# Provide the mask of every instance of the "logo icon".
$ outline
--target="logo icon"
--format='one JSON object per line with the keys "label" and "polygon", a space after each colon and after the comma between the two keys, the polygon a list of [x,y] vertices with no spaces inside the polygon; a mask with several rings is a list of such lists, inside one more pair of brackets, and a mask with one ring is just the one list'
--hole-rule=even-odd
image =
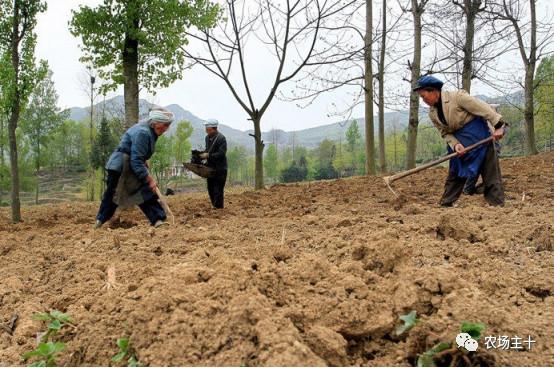
{"label": "logo icon", "polygon": [[458,347],[459,348],[464,347],[467,351],[471,352],[475,352],[477,350],[478,346],[478,342],[474,339],[467,333],[459,333],[456,337],[456,343]]}

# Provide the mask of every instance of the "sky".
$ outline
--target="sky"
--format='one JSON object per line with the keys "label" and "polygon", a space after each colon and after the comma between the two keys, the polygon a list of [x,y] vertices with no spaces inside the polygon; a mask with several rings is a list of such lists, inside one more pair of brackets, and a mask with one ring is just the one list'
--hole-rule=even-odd
{"label": "sky", "polygon": [[[68,29],[68,23],[71,18],[71,9],[77,9],[80,4],[93,5],[100,4],[100,0],[47,0],[48,10],[39,16],[36,32],[38,36],[36,57],[48,61],[59,96],[59,104],[61,108],[89,105],[89,99],[80,82],[86,74],[86,67],[78,61],[81,56],[80,41],[71,35]],[[225,124],[241,130],[251,129],[252,124],[246,114],[235,100],[223,81],[198,66],[185,71],[183,79],[175,82],[168,88],[158,90],[155,96],[142,92],[140,97],[161,105],[178,104],[203,119],[214,118]],[[305,108],[300,108],[293,102],[274,100],[262,121],[262,129],[266,131],[271,129],[296,130],[340,121],[343,117],[333,113],[337,110],[332,103],[343,102],[351,97],[344,91],[337,91],[322,96]],[[254,99],[260,101],[264,99],[273,75],[272,56],[261,47],[248,60],[250,67],[248,71],[250,80],[256,81]],[[473,94],[495,95],[495,91],[477,83],[472,91]],[[363,117],[363,106],[358,106],[352,113],[352,117]],[[282,85],[284,90],[294,89],[294,82]],[[509,56],[512,64],[517,65],[517,54]],[[399,84],[399,88],[408,88],[408,83]],[[122,94],[122,88],[112,95]]]}

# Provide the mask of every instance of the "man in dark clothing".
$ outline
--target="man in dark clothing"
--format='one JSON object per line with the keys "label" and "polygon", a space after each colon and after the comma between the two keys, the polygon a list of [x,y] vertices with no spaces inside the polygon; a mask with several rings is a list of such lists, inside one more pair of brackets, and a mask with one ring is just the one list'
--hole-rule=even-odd
{"label": "man in dark clothing", "polygon": [[505,124],[501,116],[490,105],[471,96],[465,91],[442,91],[443,82],[432,76],[424,76],[418,80],[415,90],[430,108],[429,117],[447,143],[449,152],[456,152],[458,156],[450,160],[449,173],[445,183],[445,189],[440,202],[441,206],[450,207],[461,195],[467,179],[481,175],[483,179],[484,193],[485,200],[492,206],[504,206],[504,189],[502,183],[500,167],[493,142],[486,144],[467,152],[465,147],[469,146],[492,135],[496,141],[503,137]]}
{"label": "man in dark clothing", "polygon": [[205,140],[206,146],[206,151],[200,154],[200,158],[206,161],[207,166],[215,169],[216,172],[214,176],[207,179],[207,186],[211,202],[214,208],[220,209],[224,208],[224,188],[226,183],[227,173],[227,161],[226,157],[227,145],[225,136],[218,131],[218,124],[217,120],[208,120],[205,125],[207,135]]}
{"label": "man in dark clothing", "polygon": [[[107,175],[106,189],[104,193],[96,219],[95,228],[99,228],[113,216],[123,198],[115,199],[118,188],[133,182],[134,192],[133,204],[137,204],[149,220],[151,225],[157,227],[165,224],[166,214],[158,201],[157,190],[157,184],[150,174],[146,161],[153,155],[158,137],[167,131],[174,118],[171,112],[161,108],[155,108],[150,111],[148,120],[137,123],[125,132],[117,148],[110,157],[106,165]],[[125,188],[121,188],[123,194]]]}

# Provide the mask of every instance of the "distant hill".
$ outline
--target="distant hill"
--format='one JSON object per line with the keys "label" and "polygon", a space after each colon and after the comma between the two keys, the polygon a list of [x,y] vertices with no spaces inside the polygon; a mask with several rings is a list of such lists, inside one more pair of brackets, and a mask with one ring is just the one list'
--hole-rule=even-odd
{"label": "distant hill", "polygon": [[[308,148],[314,148],[324,139],[338,140],[345,138],[345,133],[351,121],[356,120],[361,134],[365,137],[363,118],[355,118],[348,121],[342,121],[294,131],[286,131],[279,129],[263,132],[262,137],[266,144],[275,143],[282,146],[304,146]],[[176,121],[188,120],[194,128],[191,140],[193,148],[203,147],[205,134],[203,124],[206,119],[201,118],[177,104],[173,104],[165,107],[175,114]],[[253,130],[242,131],[231,127],[220,121],[220,130],[227,138],[229,146],[243,146],[252,152],[254,148],[253,138],[248,134],[253,134]],[[94,105],[95,114],[104,114],[108,117],[122,117],[124,113],[124,101],[122,96],[118,96]],[[387,131],[394,129],[402,130],[408,125],[408,110],[385,113],[385,126]],[[521,91],[502,97],[490,98],[486,96],[476,96],[488,102],[503,104],[507,103],[520,104],[523,100],[523,92]],[[90,108],[74,107],[69,109],[71,119],[79,121],[89,118]],[[145,118],[152,104],[142,98],[139,102],[139,109],[140,119]],[[427,109],[422,107],[420,114],[422,123],[427,121]],[[168,134],[174,134],[177,125],[173,123]],[[375,127],[377,127],[377,117],[375,117]]]}

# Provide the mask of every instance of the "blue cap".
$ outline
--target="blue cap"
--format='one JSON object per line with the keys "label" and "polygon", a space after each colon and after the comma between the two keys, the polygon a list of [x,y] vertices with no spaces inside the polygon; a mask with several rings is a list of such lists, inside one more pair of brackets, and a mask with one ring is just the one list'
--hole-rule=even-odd
{"label": "blue cap", "polygon": [[435,77],[431,75],[421,77],[417,82],[417,83],[416,87],[412,90],[415,92],[421,89],[427,88],[431,88],[441,90],[441,89],[444,84],[442,81]]}

